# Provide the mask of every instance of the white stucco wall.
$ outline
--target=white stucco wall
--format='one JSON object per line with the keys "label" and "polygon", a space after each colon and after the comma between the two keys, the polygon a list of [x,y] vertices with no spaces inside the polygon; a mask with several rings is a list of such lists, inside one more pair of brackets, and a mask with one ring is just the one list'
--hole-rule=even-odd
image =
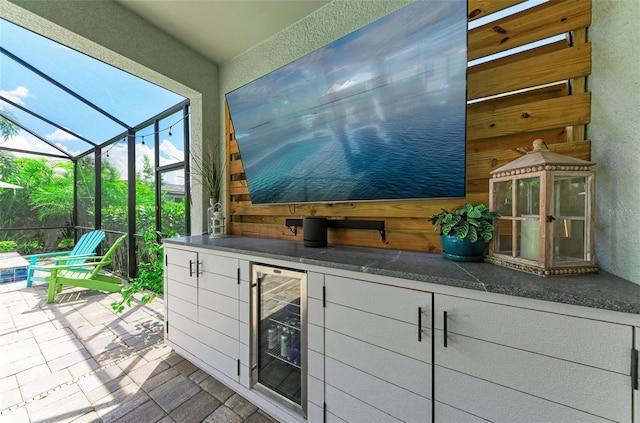
{"label": "white stucco wall", "polygon": [[301,57],[394,11],[405,5],[410,4],[414,0],[334,0],[286,29],[220,66],[220,90],[223,95],[233,90]]}
{"label": "white stucco wall", "polygon": [[588,80],[588,88],[592,93],[592,106],[591,123],[588,127],[587,136],[592,142],[592,159],[596,164],[596,252],[599,265],[604,270],[640,284],[640,26],[636,23],[640,13],[640,0],[592,0],[592,23],[589,33],[589,39],[593,44],[592,73]]}
{"label": "white stucco wall", "polygon": [[[0,16],[26,28],[127,71],[190,99],[191,103],[191,143],[194,150],[199,152],[202,147],[216,146],[220,144],[218,74],[217,66],[157,28],[149,24],[115,2],[109,1],[66,1],[0,0]],[[192,184],[192,194],[191,233],[198,234],[206,231],[205,215],[208,201],[203,195],[200,184]]]}

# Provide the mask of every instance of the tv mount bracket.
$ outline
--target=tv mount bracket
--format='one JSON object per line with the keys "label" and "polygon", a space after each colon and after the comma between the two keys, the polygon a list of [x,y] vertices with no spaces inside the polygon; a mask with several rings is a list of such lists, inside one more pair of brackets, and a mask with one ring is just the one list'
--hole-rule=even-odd
{"label": "tv mount bracket", "polygon": [[[379,232],[382,242],[386,242],[386,238],[385,221],[381,220],[337,220],[327,219],[327,227],[345,229],[363,229],[376,230]],[[286,218],[285,224],[293,234],[295,237],[297,234],[297,227],[303,227],[303,219],[298,219]]]}

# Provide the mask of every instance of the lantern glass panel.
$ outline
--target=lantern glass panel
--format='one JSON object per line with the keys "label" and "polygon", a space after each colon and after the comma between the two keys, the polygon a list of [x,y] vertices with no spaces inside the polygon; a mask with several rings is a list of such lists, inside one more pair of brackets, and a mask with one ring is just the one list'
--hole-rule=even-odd
{"label": "lantern glass panel", "polygon": [[516,195],[516,206],[517,216],[536,216],[539,214],[540,200],[540,177],[534,177],[532,178],[525,178],[517,180]]}
{"label": "lantern glass panel", "polygon": [[512,255],[513,251],[512,245],[513,245],[512,238],[513,240],[513,221],[508,219],[500,219],[495,221],[495,244],[494,244],[496,252],[501,254]]}
{"label": "lantern glass panel", "polygon": [[493,186],[493,205],[492,210],[497,211],[503,216],[512,216],[512,181],[503,181],[501,182],[495,182]]}
{"label": "lantern glass panel", "polygon": [[565,176],[556,176],[554,179],[554,192],[556,200],[555,205],[557,217],[575,217],[584,219],[587,207],[586,204],[586,189],[587,177]]}
{"label": "lantern glass panel", "polygon": [[580,221],[567,219],[562,219],[556,222],[554,242],[554,254],[553,258],[555,262],[568,261],[582,261],[587,260],[585,246],[585,226],[584,221]]}
{"label": "lantern glass panel", "polygon": [[519,256],[528,260],[538,261],[539,257],[540,228],[540,224],[538,215],[532,216],[518,222],[519,226]]}
{"label": "lantern glass panel", "polygon": [[580,261],[587,260],[587,251],[586,246],[587,232],[586,218],[587,208],[587,177],[567,176],[556,176],[554,180],[554,244],[553,261]]}
{"label": "lantern glass panel", "polygon": [[215,219],[214,221],[213,234],[214,237],[221,237],[224,229],[223,222],[221,219]]}

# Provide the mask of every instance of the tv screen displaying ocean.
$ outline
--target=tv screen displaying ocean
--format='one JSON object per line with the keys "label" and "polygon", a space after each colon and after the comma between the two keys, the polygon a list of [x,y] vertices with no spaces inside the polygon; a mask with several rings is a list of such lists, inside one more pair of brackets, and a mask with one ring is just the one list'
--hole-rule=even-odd
{"label": "tv screen displaying ocean", "polygon": [[258,204],[361,201],[465,197],[466,93],[466,1],[441,2],[421,1],[416,2],[228,94],[227,98],[252,202]]}

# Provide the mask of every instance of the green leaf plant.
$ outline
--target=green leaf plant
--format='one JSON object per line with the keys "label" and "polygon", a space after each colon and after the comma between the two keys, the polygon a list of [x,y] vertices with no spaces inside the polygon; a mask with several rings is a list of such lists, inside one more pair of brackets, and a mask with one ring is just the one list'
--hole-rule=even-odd
{"label": "green leaf plant", "polygon": [[444,235],[449,235],[452,231],[459,239],[466,239],[473,243],[481,239],[488,243],[493,237],[493,233],[495,229],[493,222],[495,218],[500,216],[500,212],[490,211],[485,204],[481,204],[474,206],[468,203],[452,212],[444,209],[440,213],[430,216],[431,223],[435,225],[434,232],[439,232]]}
{"label": "green leaf plant", "polygon": [[142,293],[139,299],[142,304],[150,303],[156,297],[163,294],[164,281],[163,277],[164,265],[163,245],[157,241],[163,235],[152,228],[143,231],[144,246],[141,250],[141,257],[138,269],[138,273],[137,277],[131,279],[121,290],[121,299],[111,304],[112,309],[118,313],[122,312],[125,307],[131,307],[137,293]]}
{"label": "green leaf plant", "polygon": [[17,246],[16,242],[12,240],[7,240],[3,241],[0,241],[0,253],[7,252],[15,251]]}

